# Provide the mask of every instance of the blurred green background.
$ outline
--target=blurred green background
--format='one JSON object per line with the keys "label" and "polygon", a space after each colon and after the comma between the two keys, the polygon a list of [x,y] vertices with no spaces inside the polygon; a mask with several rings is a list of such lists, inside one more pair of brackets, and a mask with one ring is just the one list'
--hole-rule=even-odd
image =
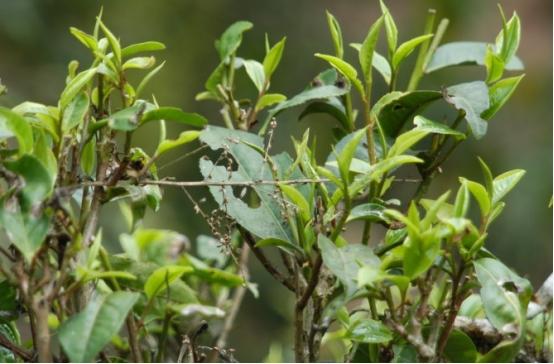
{"label": "blurred green background", "polygon": [[[104,5],[104,21],[124,44],[157,39],[167,44],[167,50],[156,55],[159,61],[167,60],[165,68],[149,87],[162,105],[174,105],[206,115],[212,123],[221,124],[218,108],[210,102],[196,103],[193,96],[203,89],[203,83],[218,61],[213,42],[229,24],[237,20],[251,20],[256,26],[246,34],[239,57],[262,59],[264,32],[268,33],[272,43],[284,36],[288,37],[284,57],[274,79],[271,90],[291,96],[300,91],[325,65],[311,55],[316,52],[333,52],[324,15],[328,8],[341,22],[345,43],[361,41],[379,12],[378,0],[291,0],[271,1],[249,0],[174,0],[156,1],[128,0],[92,1],[48,0],[0,0],[0,77],[9,90],[8,95],[0,100],[0,104],[12,107],[25,100],[54,104],[64,86],[67,62],[75,58],[85,66],[91,61],[87,51],[69,34],[68,27],[73,26],[91,32],[99,8]],[[497,255],[537,285],[552,271],[552,210],[547,207],[552,190],[552,2],[544,0],[513,1],[500,1],[507,15],[516,9],[522,19],[523,33],[519,54],[526,66],[526,76],[509,103],[492,121],[487,135],[483,140],[464,143],[444,167],[444,172],[432,186],[429,196],[436,196],[443,190],[457,188],[457,177],[461,175],[478,181],[481,177],[475,155],[482,156],[496,175],[508,169],[523,168],[528,172],[521,184],[508,197],[506,210],[493,226],[487,245]],[[258,361],[265,357],[272,342],[281,342],[285,351],[290,350],[290,296],[253,263],[253,280],[260,285],[260,299],[248,297],[240,313],[237,328],[229,343],[236,348],[241,361]],[[451,22],[444,41],[466,40],[493,41],[502,24],[495,1],[471,0],[389,0],[388,4],[399,27],[399,41],[405,41],[421,32],[427,7],[436,8],[439,17],[448,17]],[[144,226],[174,229],[194,239],[198,233],[209,231],[202,219],[195,215],[183,192],[167,189],[163,206],[159,213],[148,215]],[[319,116],[298,124],[296,110],[280,115],[274,151],[291,149],[290,135],[298,137],[307,125],[319,138],[318,156],[323,159],[329,150],[331,120]],[[467,67],[440,71],[423,80],[422,86],[435,89],[459,82],[484,79],[484,68]],[[180,179],[200,179],[194,158],[163,168],[161,175],[173,175]],[[116,210],[108,208],[103,224],[109,238],[115,242],[124,225]],[[145,129],[133,140],[151,153],[157,139],[157,129]],[[176,152],[159,163],[163,165],[184,152]],[[346,57],[356,61],[355,53],[347,48]],[[245,80],[240,82],[249,89],[245,93],[254,91]],[[197,196],[205,195],[205,191],[196,191]],[[411,70],[408,63],[402,69]]]}

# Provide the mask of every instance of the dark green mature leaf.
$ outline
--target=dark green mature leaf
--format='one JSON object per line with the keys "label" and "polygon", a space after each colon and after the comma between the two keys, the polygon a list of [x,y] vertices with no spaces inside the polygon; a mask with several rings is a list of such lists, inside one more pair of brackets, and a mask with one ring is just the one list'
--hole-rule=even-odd
{"label": "dark green mature leaf", "polygon": [[375,344],[380,343],[386,343],[393,339],[393,334],[389,328],[381,322],[367,318],[359,321],[350,326],[345,334],[345,338],[349,339],[356,342]]}
{"label": "dark green mature leaf", "polygon": [[487,122],[480,117],[482,113],[489,108],[489,100],[488,89],[485,83],[481,81],[475,81],[452,86],[447,88],[447,95],[444,99],[458,110],[463,110],[470,129],[476,139],[480,139],[486,134],[487,128]]}
{"label": "dark green mature leaf", "polygon": [[12,201],[7,202],[4,198],[0,200],[1,207],[0,212],[0,225],[5,229],[9,239],[25,258],[29,262],[33,259],[34,255],[40,248],[47,234],[49,226],[49,219],[47,215],[42,214],[37,217],[26,214],[22,214],[17,204]]}
{"label": "dark green mature leaf", "polygon": [[469,336],[460,330],[454,329],[450,334],[447,341],[444,351],[445,356],[449,362],[458,363],[473,363],[477,359],[478,353],[475,345]]}
{"label": "dark green mature leaf", "polygon": [[85,309],[81,312],[73,316],[62,324],[58,331],[58,339],[64,351],[72,362],[91,362],[109,341],[112,337],[118,333],[127,315],[139,297],[139,293],[123,292],[115,292],[105,296],[98,296],[88,303]]}
{"label": "dark green mature leaf", "polygon": [[266,78],[269,80],[273,74],[281,60],[285,45],[286,37],[284,37],[269,50],[266,55],[263,61],[263,70]]}
{"label": "dark green mature leaf", "polygon": [[483,258],[474,262],[475,271],[482,288],[480,292],[486,314],[488,319],[494,327],[501,331],[508,329],[507,325],[515,325],[515,329],[521,329],[524,324],[526,315],[526,308],[532,293],[532,289],[529,281],[520,277],[498,260],[490,258]]}
{"label": "dark green mature leaf", "polygon": [[236,51],[239,47],[242,41],[242,36],[245,31],[250,30],[254,25],[250,22],[246,21],[238,21],[233,24],[226,29],[222,35],[220,39],[215,42],[215,46],[219,54],[222,61],[224,60]]}
{"label": "dark green mature leaf", "polygon": [[59,101],[59,105],[61,110],[65,109],[73,99],[74,97],[78,95],[81,91],[94,76],[97,72],[97,68],[93,68],[83,71],[77,75],[67,84],[60,97]]}
{"label": "dark green mature leaf", "polygon": [[432,102],[442,98],[442,94],[437,91],[414,91],[412,92],[392,92],[385,95],[374,105],[372,112],[376,117],[386,135],[392,137],[396,137],[402,128],[411,117],[420,111],[426,106]]}
{"label": "dark green mature leaf", "polygon": [[387,221],[389,220],[384,213],[385,206],[377,203],[367,203],[358,205],[352,209],[348,217],[347,222],[363,219],[364,220],[375,222],[382,221]]}
{"label": "dark green mature leaf", "polygon": [[[209,126],[200,134],[200,140],[208,145],[213,150],[228,148],[231,154],[238,164],[238,170],[230,172],[223,166],[216,166],[210,160],[200,159],[200,169],[204,179],[212,181],[234,181],[238,182],[264,180],[273,180],[271,168],[262,155],[248,145],[256,146],[263,149],[263,139],[257,135],[240,131],[229,130],[224,128]],[[272,197],[274,186],[257,184],[253,188],[261,200],[260,206],[256,208],[251,208],[233,193],[233,189],[228,186],[224,188],[216,187],[210,187],[210,191],[214,198],[225,210],[231,216],[243,227],[262,239],[274,238],[294,243],[294,236],[289,226],[284,223],[281,214],[281,205]],[[228,201],[224,205],[224,200]]]}
{"label": "dark green mature leaf", "polygon": [[192,272],[194,268],[186,266],[169,265],[169,266],[160,267],[151,274],[146,281],[144,285],[144,292],[149,300],[150,299],[159,294],[165,290],[176,280],[180,278],[183,274]]}
{"label": "dark green mature leaf", "polygon": [[122,49],[121,54],[122,58],[127,58],[134,55],[138,53],[157,51],[163,50],[166,48],[164,44],[160,42],[154,41],[146,41],[148,42],[143,42],[130,45]]}
{"label": "dark green mature leaf", "polygon": [[118,111],[110,115],[107,120],[110,128],[115,130],[124,131],[131,131],[136,129],[140,124],[142,116],[146,108],[146,104],[138,102],[132,106]]}
{"label": "dark green mature leaf", "polygon": [[475,271],[481,286],[480,293],[486,315],[488,319],[495,328],[501,332],[508,333],[510,338],[503,341],[478,360],[482,362],[508,362],[513,361],[524,342],[527,307],[533,292],[530,282],[520,277],[499,261],[492,258],[482,258],[474,262]]}
{"label": "dark green mature leaf", "polygon": [[174,121],[183,124],[191,126],[200,128],[207,125],[207,119],[201,115],[196,113],[190,113],[184,112],[180,109],[176,107],[161,107],[146,112],[140,121],[141,125],[151,121],[159,120]]}
{"label": "dark green mature leaf", "polygon": [[17,154],[22,155],[29,152],[33,149],[33,138],[32,129],[28,121],[24,117],[9,109],[0,106],[0,138],[16,137],[19,146]]}
{"label": "dark green mature leaf", "polygon": [[64,133],[72,129],[81,124],[88,110],[89,106],[89,99],[87,93],[82,92],[76,96],[63,111],[62,124],[62,130]]}
{"label": "dark green mature leaf", "polygon": [[272,118],[282,111],[311,101],[331,98],[343,95],[349,92],[349,87],[341,87],[326,85],[322,85],[307,89],[288,100],[280,103],[269,111],[267,116],[264,121],[262,128],[260,130],[260,134],[264,134],[271,119]]}
{"label": "dark green mature leaf", "polygon": [[[487,43],[477,42],[451,42],[438,47],[427,66],[425,72],[430,73],[443,68],[451,66],[464,65],[479,65],[484,66],[485,57],[487,48]],[[523,64],[517,56],[513,56],[505,65],[505,70],[523,70]]]}
{"label": "dark green mature leaf", "polygon": [[2,280],[0,283],[0,324],[9,322],[17,319],[19,314],[18,309],[18,305],[17,292],[16,287],[11,284],[6,280]]}
{"label": "dark green mature leaf", "polygon": [[54,182],[54,177],[43,164],[34,156],[27,154],[14,161],[8,161],[4,162],[4,166],[9,170],[19,175],[25,180],[25,184],[21,191],[23,199],[23,208],[26,209],[35,204],[40,203],[51,193]]}
{"label": "dark green mature leaf", "polygon": [[320,249],[324,263],[341,282],[347,291],[347,295],[351,295],[356,291],[357,287],[358,270],[363,266],[367,265],[377,267],[381,264],[380,259],[373,253],[372,249],[365,245],[357,244],[347,245],[339,248],[333,242],[323,235],[318,235],[318,245]]}
{"label": "dark green mature leaf", "polygon": [[523,79],[524,75],[520,75],[520,76],[503,79],[497,82],[489,88],[489,99],[490,107],[481,114],[481,117],[486,120],[489,120],[499,111],[512,95],[522,79]]}
{"label": "dark green mature leaf", "polygon": [[[11,342],[16,345],[20,345],[20,336],[14,323],[0,323],[0,336]],[[13,352],[9,349],[3,346],[0,346],[0,362],[7,363],[15,363],[19,362]]]}

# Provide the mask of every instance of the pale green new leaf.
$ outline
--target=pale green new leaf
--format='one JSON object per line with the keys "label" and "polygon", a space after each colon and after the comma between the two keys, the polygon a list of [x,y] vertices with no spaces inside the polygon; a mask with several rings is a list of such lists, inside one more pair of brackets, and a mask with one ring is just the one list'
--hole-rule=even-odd
{"label": "pale green new leaf", "polygon": [[343,52],[344,54],[343,45],[343,41],[341,29],[339,24],[335,17],[328,11],[326,11],[326,14],[328,26],[331,36],[335,50],[335,55],[339,58],[343,58]]}
{"label": "pale green new leaf", "polygon": [[403,43],[402,43],[394,53],[391,64],[393,69],[398,69],[400,63],[412,53],[415,48],[425,41],[433,37],[433,34],[428,34],[419,36]]}
{"label": "pale green new leaf", "polygon": [[72,129],[81,124],[89,108],[89,98],[87,94],[82,92],[75,97],[63,111],[62,124],[62,132],[66,132]]}
{"label": "pale green new leaf", "polygon": [[520,169],[516,169],[504,173],[498,176],[493,180],[492,185],[493,189],[492,194],[492,204],[494,205],[499,202],[502,198],[512,190],[526,173],[526,171]]}
{"label": "pale green new leaf", "polygon": [[265,108],[274,104],[280,103],[286,100],[288,98],[284,95],[275,93],[273,94],[266,94],[261,97],[256,104],[255,109],[257,111],[261,110]]}
{"label": "pale green new leaf", "polygon": [[198,131],[183,131],[177,139],[167,139],[161,142],[158,146],[155,153],[158,156],[163,154],[170,150],[186,144],[197,139],[201,133]]}
{"label": "pale green new leaf", "polygon": [[18,142],[18,154],[22,155],[29,152],[33,149],[33,135],[31,125],[24,117],[13,111],[4,107],[0,107],[0,138],[2,139],[11,137],[15,137]]}
{"label": "pale green new leaf", "polygon": [[321,54],[316,52],[315,56],[324,60],[325,60],[333,67],[338,71],[356,87],[362,97],[365,97],[365,92],[361,83],[357,76],[357,72],[355,68],[351,65],[345,61],[339,58],[329,55]]}
{"label": "pale green new leaf", "polygon": [[503,106],[512,95],[515,90],[525,75],[521,75],[516,77],[506,78],[501,80],[492,85],[489,89],[489,99],[490,107],[481,114],[481,117],[486,120],[491,119]]}
{"label": "pale green new leaf", "polygon": [[263,68],[265,76],[269,81],[280,62],[285,47],[286,37],[284,37],[277,43],[271,48],[264,58],[263,63]]}
{"label": "pale green new leaf", "polygon": [[384,19],[382,15],[370,28],[368,33],[365,39],[362,44],[361,48],[359,52],[359,60],[362,70],[366,84],[366,85],[370,85],[372,80],[372,71],[374,52],[380,32]]}
{"label": "pale green new leaf", "polygon": [[433,134],[450,135],[459,140],[461,139],[465,139],[466,135],[463,133],[453,129],[442,123],[436,122],[420,115],[414,116],[414,124],[418,130],[423,130]]}
{"label": "pale green new leaf", "polygon": [[66,86],[60,97],[59,103],[61,111],[65,108],[73,99],[87,84],[94,76],[97,72],[97,68],[93,68],[83,71],[74,77]]}
{"label": "pale green new leaf", "polygon": [[259,92],[263,92],[261,91],[264,90],[266,81],[264,69],[263,65],[258,62],[254,60],[246,60],[243,62],[246,71],[249,77],[256,87]]}
{"label": "pale green new leaf", "polygon": [[194,268],[187,266],[181,266],[171,265],[158,268],[149,276],[144,285],[144,292],[149,300],[155,296],[166,289],[176,280],[180,278],[183,274],[192,272]]}

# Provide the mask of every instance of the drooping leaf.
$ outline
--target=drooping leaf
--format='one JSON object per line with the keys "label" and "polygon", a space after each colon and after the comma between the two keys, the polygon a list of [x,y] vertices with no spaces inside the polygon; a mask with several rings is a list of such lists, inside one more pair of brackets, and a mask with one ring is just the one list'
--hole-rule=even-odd
{"label": "drooping leaf", "polygon": [[[425,72],[430,73],[446,67],[461,65],[479,65],[484,66],[485,57],[487,48],[487,43],[477,42],[454,42],[450,43],[447,43],[437,48],[426,68]],[[523,64],[517,56],[513,56],[505,65],[505,70],[514,71],[523,69]]]}
{"label": "drooping leaf", "polygon": [[105,296],[98,296],[88,303],[83,311],[73,316],[62,324],[58,331],[58,338],[60,343],[66,354],[72,362],[92,362],[96,356],[110,340],[114,335],[118,333],[127,315],[139,297],[139,294],[128,292],[115,292]]}
{"label": "drooping leaf", "polygon": [[260,134],[264,134],[271,119],[272,118],[282,111],[311,101],[331,98],[343,95],[349,91],[349,87],[341,87],[326,85],[310,88],[285,101],[280,103],[273,108],[269,110],[268,114],[266,117],[260,130]]}
{"label": "drooping leaf", "polygon": [[220,39],[215,42],[215,46],[219,54],[222,61],[224,60],[236,51],[240,45],[242,41],[242,36],[245,31],[250,30],[253,26],[252,22],[244,21],[238,21],[233,24],[226,29],[222,35]]}
{"label": "drooping leaf", "polygon": [[190,113],[184,112],[180,109],[175,107],[162,107],[145,112],[140,121],[141,125],[151,121],[159,120],[174,121],[183,124],[195,127],[201,128],[207,124],[207,119],[201,115],[196,113]]}
{"label": "drooping leaf", "polygon": [[480,139],[486,134],[487,128],[487,122],[480,117],[482,113],[489,108],[489,102],[488,89],[485,83],[481,81],[475,81],[452,86],[447,88],[447,95],[444,99],[458,110],[463,110],[470,129],[476,139]]}
{"label": "drooping leaf", "polygon": [[29,152],[33,149],[33,138],[32,129],[29,122],[22,116],[4,107],[0,107],[0,138],[16,137],[18,144],[18,154],[22,155]]}

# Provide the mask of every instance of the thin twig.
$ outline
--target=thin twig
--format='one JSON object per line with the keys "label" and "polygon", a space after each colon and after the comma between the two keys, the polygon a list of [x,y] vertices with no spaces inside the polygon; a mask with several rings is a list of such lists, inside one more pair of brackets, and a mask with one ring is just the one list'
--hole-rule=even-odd
{"label": "thin twig", "polygon": [[33,354],[20,347],[12,342],[1,334],[0,335],[0,346],[2,346],[13,352],[15,354],[22,358],[25,362],[32,362],[33,360]]}

